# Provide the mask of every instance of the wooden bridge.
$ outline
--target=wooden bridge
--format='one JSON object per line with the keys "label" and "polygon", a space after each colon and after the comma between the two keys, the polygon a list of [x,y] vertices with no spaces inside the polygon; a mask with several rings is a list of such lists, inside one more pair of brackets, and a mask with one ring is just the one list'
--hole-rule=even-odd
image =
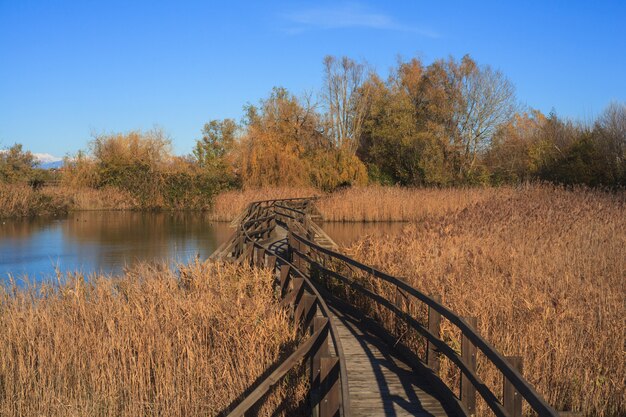
{"label": "wooden bridge", "polygon": [[[213,254],[212,258],[269,268],[275,272],[277,293],[301,332],[301,343],[289,357],[269,370],[240,398],[222,414],[232,416],[253,415],[273,387],[293,369],[305,361],[309,379],[308,409],[313,416],[469,416],[477,413],[477,394],[483,401],[485,412],[501,417],[518,417],[523,414],[555,417],[559,415],[522,376],[522,358],[503,356],[476,331],[476,319],[459,316],[441,303],[439,297],[424,294],[403,281],[339,253],[335,244],[315,222],[314,198],[263,201],[252,203],[238,219],[237,229],[233,236]],[[502,375],[501,386],[494,390],[482,380],[476,366],[478,353]],[[460,336],[460,344],[441,336],[440,327],[444,320],[455,328]],[[458,378],[440,377],[441,360],[456,367]]]}

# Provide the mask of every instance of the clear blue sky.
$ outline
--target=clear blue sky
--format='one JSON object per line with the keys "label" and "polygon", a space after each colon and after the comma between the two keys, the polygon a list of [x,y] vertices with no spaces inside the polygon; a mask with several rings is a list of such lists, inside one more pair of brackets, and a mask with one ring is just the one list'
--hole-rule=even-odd
{"label": "clear blue sky", "polygon": [[599,114],[611,100],[626,101],[626,1],[547,1],[441,2],[429,1],[379,2],[298,2],[82,1],[53,1],[0,0],[0,143],[6,146],[18,141],[32,151],[61,155],[86,147],[92,133],[115,132],[161,126],[171,135],[176,153],[189,153],[204,123],[212,118],[241,117],[243,104],[265,97],[273,86],[281,85],[298,94],[320,88],[324,55],[344,55],[366,60],[384,76],[399,57],[420,57],[427,63],[450,54],[458,58],[468,53],[480,63],[502,70],[516,86],[519,101],[548,113],[553,108],[562,116],[588,120]]}

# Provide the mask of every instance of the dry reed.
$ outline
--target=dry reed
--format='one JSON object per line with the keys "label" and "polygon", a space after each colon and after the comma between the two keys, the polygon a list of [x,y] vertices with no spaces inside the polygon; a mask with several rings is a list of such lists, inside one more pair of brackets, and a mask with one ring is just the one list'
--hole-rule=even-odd
{"label": "dry reed", "polygon": [[33,190],[31,186],[20,184],[8,184],[0,183],[0,218],[23,217],[27,217],[37,215],[56,215],[65,213],[68,211],[70,204],[66,199],[54,194]]}
{"label": "dry reed", "polygon": [[97,189],[85,187],[81,188],[75,188],[62,186],[60,187],[50,187],[46,188],[42,191],[49,195],[55,195],[69,202],[71,210],[83,211],[94,210],[132,210],[141,208],[138,202],[130,193],[115,187],[105,187]]}
{"label": "dry reed", "polygon": [[353,187],[327,195],[318,202],[317,206],[325,221],[352,222],[397,221],[417,221],[429,215],[461,210],[471,206],[488,198],[494,192],[489,188],[478,188],[416,189],[396,187],[370,186],[366,187]]}
{"label": "dry reed", "polygon": [[[48,283],[21,287],[10,285],[0,287],[0,416],[36,415],[61,416],[214,415],[226,407],[293,346],[296,336],[285,311],[278,307],[270,272],[225,264],[196,262],[179,268],[178,275],[163,265],[138,265],[119,277],[92,276],[86,280],[80,275],[70,275],[57,283]],[[268,415],[282,400],[287,401],[283,413],[289,415],[302,399],[305,390],[304,379],[293,376],[291,385],[279,384],[260,411],[260,415]]]}
{"label": "dry reed", "polygon": [[[410,199],[414,201],[429,200],[434,194],[451,201],[439,201],[441,212],[419,214],[423,221],[408,225],[396,236],[366,237],[345,250],[355,257],[394,275],[404,277],[410,284],[427,293],[441,295],[444,303],[461,315],[477,317],[480,333],[506,355],[522,355],[524,362],[524,374],[545,398],[558,409],[582,411],[585,415],[606,416],[626,416],[626,362],[624,357],[626,280],[626,203],[624,194],[611,194],[581,189],[570,192],[551,186],[529,186],[518,189],[462,190],[455,197],[455,190],[431,191],[413,191]],[[479,373],[495,392],[500,392],[502,379],[479,354]],[[458,379],[449,362],[443,361],[442,371],[450,383]],[[447,323],[443,328],[443,337],[458,344],[458,336]],[[386,287],[371,283],[379,291],[387,291]],[[376,205],[391,206],[389,202],[377,201]]]}
{"label": "dry reed", "polygon": [[100,189],[86,188],[73,188],[65,186],[44,187],[36,190],[26,184],[8,184],[0,183],[0,218],[10,218],[65,214],[69,211],[76,210],[126,210],[139,208],[138,202],[128,193],[113,187],[105,187]]}

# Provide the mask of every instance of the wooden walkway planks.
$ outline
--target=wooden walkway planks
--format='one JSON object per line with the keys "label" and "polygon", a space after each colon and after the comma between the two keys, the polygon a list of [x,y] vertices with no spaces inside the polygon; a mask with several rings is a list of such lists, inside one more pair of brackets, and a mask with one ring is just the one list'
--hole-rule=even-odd
{"label": "wooden walkway planks", "polygon": [[448,415],[443,405],[436,397],[432,395],[433,389],[424,381],[407,365],[397,358],[385,343],[375,336],[362,331],[357,321],[345,315],[340,310],[334,309],[334,318],[346,360],[348,376],[352,416],[425,416],[443,417]]}
{"label": "wooden walkway planks", "polygon": [[[433,393],[434,389],[409,366],[401,360],[385,342],[378,337],[363,330],[359,320],[342,312],[340,308],[331,306],[333,317],[342,346],[347,368],[351,416],[398,417],[406,416],[439,417],[454,415]],[[284,256],[287,245],[287,231],[283,227],[277,226],[269,238],[260,242],[272,252]],[[336,250],[338,245],[316,224],[313,230],[313,240],[322,246]],[[226,252],[222,250],[217,252],[217,257],[226,258]]]}

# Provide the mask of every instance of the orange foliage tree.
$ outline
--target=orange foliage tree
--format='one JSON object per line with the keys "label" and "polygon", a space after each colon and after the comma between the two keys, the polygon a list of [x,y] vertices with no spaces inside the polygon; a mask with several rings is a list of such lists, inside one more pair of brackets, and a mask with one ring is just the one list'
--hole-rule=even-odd
{"label": "orange foliage tree", "polygon": [[247,131],[240,140],[237,151],[240,176],[244,187],[250,188],[268,186],[313,186],[325,189],[331,189],[341,184],[364,184],[367,179],[365,168],[359,159],[337,147],[321,128],[320,117],[308,96],[303,102],[283,88],[275,87],[267,99],[261,101],[259,107],[248,105],[246,119]]}

